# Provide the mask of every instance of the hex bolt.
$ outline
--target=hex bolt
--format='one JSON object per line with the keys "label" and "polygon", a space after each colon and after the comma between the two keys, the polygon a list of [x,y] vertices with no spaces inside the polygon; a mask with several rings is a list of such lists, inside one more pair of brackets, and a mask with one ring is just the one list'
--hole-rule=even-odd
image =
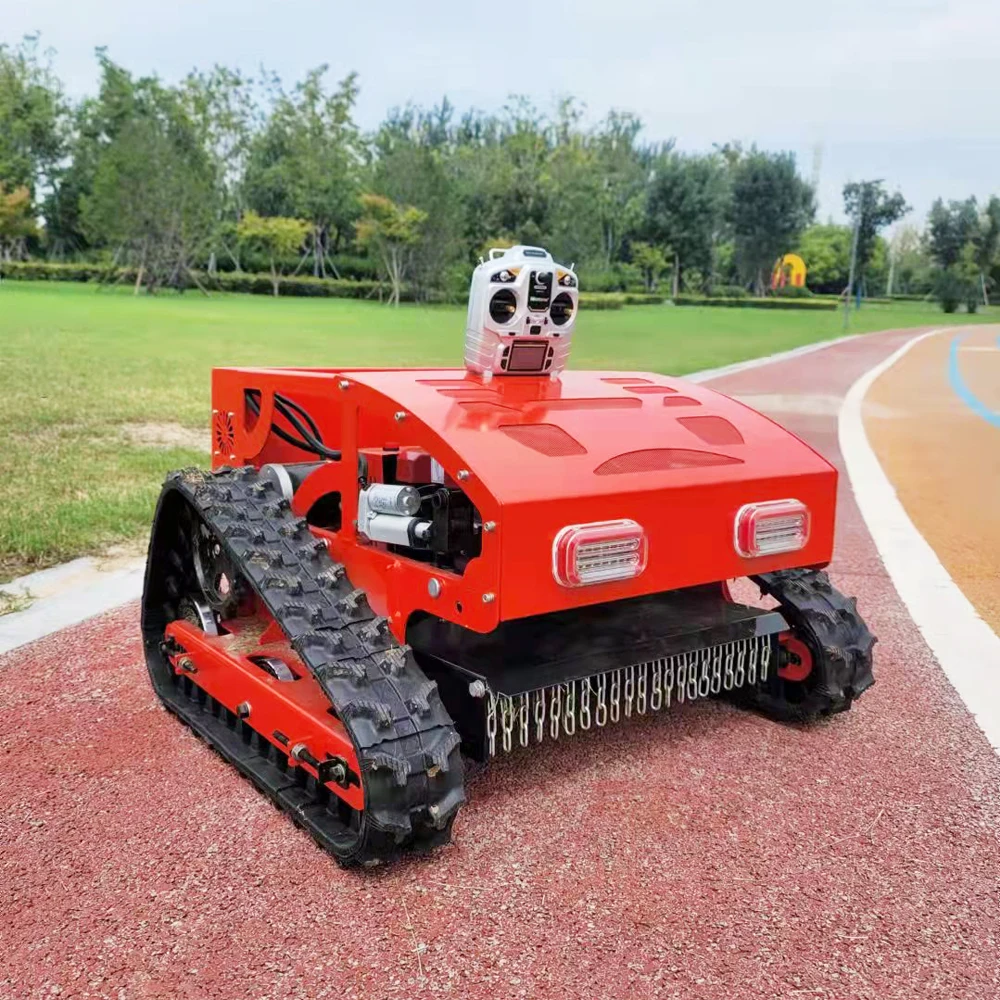
{"label": "hex bolt", "polygon": [[252,709],[251,704],[247,701],[243,701],[236,706],[236,714],[239,719],[244,720],[250,717]]}
{"label": "hex bolt", "polygon": [[405,419],[407,415],[405,411],[401,410],[394,413],[394,418],[396,422],[401,422]]}
{"label": "hex bolt", "polygon": [[344,379],[339,381],[338,385],[342,391],[346,391],[350,386],[350,380]]}
{"label": "hex bolt", "polygon": [[189,657],[185,656],[178,661],[178,668],[186,673],[193,674],[197,672],[197,668],[194,663]]}
{"label": "hex bolt", "polygon": [[487,691],[485,683],[481,680],[475,680],[469,684],[469,695],[474,698],[481,698],[485,697]]}
{"label": "hex bolt", "polygon": [[457,473],[457,480],[464,481],[470,478],[470,474],[469,470],[465,469],[460,469]]}
{"label": "hex bolt", "polygon": [[441,581],[436,578],[431,578],[428,582],[427,588],[430,597],[435,598],[439,597],[442,591]]}
{"label": "hex bolt", "polygon": [[484,532],[489,533],[495,532],[496,526],[496,522],[491,520],[491,521],[484,522],[483,527]]}
{"label": "hex bolt", "polygon": [[495,594],[491,592],[487,592],[482,595],[482,602],[485,604],[493,603],[495,599]]}

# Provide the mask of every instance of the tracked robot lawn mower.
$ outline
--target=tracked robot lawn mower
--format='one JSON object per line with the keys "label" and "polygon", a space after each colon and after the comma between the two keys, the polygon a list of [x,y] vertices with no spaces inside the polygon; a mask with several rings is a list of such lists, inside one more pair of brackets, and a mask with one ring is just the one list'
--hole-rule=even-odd
{"label": "tracked robot lawn mower", "polygon": [[[578,304],[577,276],[538,247],[493,251],[473,274],[463,369],[225,368],[213,372],[213,470],[173,472],[163,488],[153,527],[142,611],[144,642],[153,687],[166,706],[252,781],[344,864],[366,864],[447,842],[464,796],[462,754],[483,760],[708,696],[724,697],[780,720],[807,721],[842,711],[872,683],[872,638],[851,601],[834,590],[822,570],[832,553],[837,474],[830,464],[794,436],[749,408],[701,386],[650,373],[566,371]],[[734,602],[726,580],[749,577],[772,600],[770,609]]]}

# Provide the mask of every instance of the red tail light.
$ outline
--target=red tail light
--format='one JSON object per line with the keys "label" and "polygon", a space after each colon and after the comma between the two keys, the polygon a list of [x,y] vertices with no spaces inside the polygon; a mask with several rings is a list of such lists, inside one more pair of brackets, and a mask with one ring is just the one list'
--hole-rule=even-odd
{"label": "red tail light", "polygon": [[648,546],[644,528],[633,520],[625,519],[567,526],[558,533],[553,544],[553,574],[556,581],[564,587],[575,587],[628,579],[639,576],[646,567]]}
{"label": "red tail light", "polygon": [[810,512],[804,504],[794,498],[774,501],[746,504],[738,511],[735,522],[735,549],[742,557],[757,557],[795,551],[803,548],[808,543],[810,528]]}

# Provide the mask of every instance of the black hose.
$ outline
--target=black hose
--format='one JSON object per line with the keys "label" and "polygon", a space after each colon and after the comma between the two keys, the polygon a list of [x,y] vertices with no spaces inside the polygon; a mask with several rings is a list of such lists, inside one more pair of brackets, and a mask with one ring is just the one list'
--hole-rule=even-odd
{"label": "black hose", "polygon": [[[272,423],[271,430],[281,439],[299,449],[330,460],[339,461],[341,457],[341,452],[327,447],[323,442],[318,428],[311,416],[298,404],[286,397],[276,393],[274,397],[275,409],[301,437],[296,437],[276,423]],[[245,389],[245,397],[247,404],[253,413],[259,417],[261,410],[259,399],[260,390]],[[296,414],[300,415],[309,429],[305,427]]]}

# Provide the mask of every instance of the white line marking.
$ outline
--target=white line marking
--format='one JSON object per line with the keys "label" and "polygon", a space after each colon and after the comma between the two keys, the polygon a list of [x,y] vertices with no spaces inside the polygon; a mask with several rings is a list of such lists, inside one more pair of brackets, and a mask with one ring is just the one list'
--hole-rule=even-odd
{"label": "white line marking", "polygon": [[1000,640],[948,574],[936,554],[911,521],[869,443],[863,423],[862,406],[865,394],[876,379],[925,338],[944,332],[942,328],[916,336],[860,378],[849,388],[838,421],[839,442],[856,501],[894,586],[943,671],[995,751],[1000,756]]}

